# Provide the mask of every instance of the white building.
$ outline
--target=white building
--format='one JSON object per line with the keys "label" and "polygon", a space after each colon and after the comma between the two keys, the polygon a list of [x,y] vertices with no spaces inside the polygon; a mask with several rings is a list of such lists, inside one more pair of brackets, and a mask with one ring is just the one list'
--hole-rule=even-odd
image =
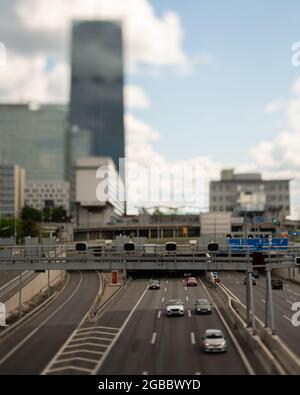
{"label": "white building", "polygon": [[0,217],[13,217],[15,218],[19,216],[21,210],[24,206],[24,200],[25,178],[25,170],[17,165],[9,164],[0,164]]}
{"label": "white building", "polygon": [[125,210],[124,193],[124,186],[123,182],[119,176],[112,159],[108,157],[85,157],[77,160],[75,172],[76,174],[76,211],[75,216],[77,225],[82,225],[91,226],[110,223],[117,221],[119,217],[123,215]]}
{"label": "white building", "polygon": [[70,188],[68,182],[51,180],[46,181],[30,181],[26,183],[25,194],[25,201],[26,205],[32,207],[36,209],[41,210],[46,207],[54,208],[55,207],[63,207],[68,213],[69,211]]}

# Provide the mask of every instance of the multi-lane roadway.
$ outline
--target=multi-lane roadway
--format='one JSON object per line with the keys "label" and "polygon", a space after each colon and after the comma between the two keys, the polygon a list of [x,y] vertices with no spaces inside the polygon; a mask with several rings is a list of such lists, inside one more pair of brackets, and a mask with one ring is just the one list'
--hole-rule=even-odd
{"label": "multi-lane roadway", "polygon": [[[200,278],[196,287],[187,287],[183,277],[160,277],[160,290],[148,290],[149,279],[131,279],[126,285],[106,306],[101,313],[92,322],[83,320],[99,294],[101,283],[99,274],[95,272],[76,272],[71,274],[68,284],[50,304],[32,319],[27,320],[10,334],[0,340],[0,374],[98,374],[121,375],[141,374],[145,375],[168,374],[176,375],[181,374],[197,375],[208,374],[242,374],[261,373],[260,368],[256,366],[246,345],[240,343],[226,323],[222,314],[222,308],[214,297],[210,301],[216,301],[211,315],[197,315],[194,311],[195,299],[204,298],[209,299],[213,293]],[[299,353],[298,329],[293,327],[289,319],[291,316],[290,303],[298,299],[298,285],[286,284],[284,291],[274,291],[274,303],[278,333],[294,351]],[[206,329],[221,329],[226,337],[228,348],[227,352],[222,354],[205,354],[201,348],[201,339]],[[244,274],[236,272],[221,273],[222,283],[244,302],[245,297]],[[264,319],[265,295],[264,278],[260,278],[254,288],[256,314],[260,319]],[[185,313],[183,317],[167,317],[166,312],[166,304],[169,299],[181,299],[185,304]]]}
{"label": "multi-lane roadway", "polygon": [[76,328],[91,307],[95,299],[99,293],[100,279],[98,272],[77,272],[71,274],[68,284],[55,300],[35,317],[27,322],[27,320],[18,328],[5,337],[0,339],[0,374],[40,374],[43,369]]}
{"label": "multi-lane roadway", "polygon": [[[299,327],[293,326],[291,318],[294,313],[291,308],[293,303],[300,302],[300,286],[296,284],[284,281],[284,290],[272,290],[276,331],[278,335],[290,348],[293,351],[300,356],[300,331]],[[245,273],[241,272],[222,272],[221,276],[222,284],[226,287],[245,304],[246,294],[246,287],[244,284]],[[265,319],[266,295],[266,280],[265,275],[261,275],[259,279],[256,279],[256,284],[253,288],[255,313],[263,322]]]}

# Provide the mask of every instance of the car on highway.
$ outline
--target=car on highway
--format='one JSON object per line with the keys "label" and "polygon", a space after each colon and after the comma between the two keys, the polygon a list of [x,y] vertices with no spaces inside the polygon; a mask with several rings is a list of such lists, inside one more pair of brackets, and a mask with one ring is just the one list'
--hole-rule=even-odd
{"label": "car on highway", "polygon": [[196,278],[194,277],[188,277],[187,282],[186,280],[186,285],[189,286],[197,286],[198,283]]}
{"label": "car on highway", "polygon": [[148,288],[152,290],[160,289],[160,284],[159,280],[151,280],[149,284],[149,287]]}
{"label": "car on highway", "polygon": [[178,299],[171,299],[167,302],[166,306],[166,310],[167,316],[177,315],[182,316],[184,315],[184,304],[182,300]]}
{"label": "car on highway", "polygon": [[[252,275],[252,285],[256,286],[254,285],[256,285],[256,281],[254,277]],[[244,280],[244,285],[247,285],[247,280],[248,280],[246,276]]]}
{"label": "car on highway", "polygon": [[271,281],[271,285],[272,289],[278,289],[282,290],[283,288],[283,281],[280,279],[272,279]]}
{"label": "car on highway", "polygon": [[253,278],[258,279],[260,278],[260,274],[259,271],[255,270],[254,272],[253,270],[252,276]]}
{"label": "car on highway", "polygon": [[197,314],[201,314],[205,313],[210,314],[212,313],[211,305],[207,299],[197,299],[194,306],[195,306],[195,313]]}
{"label": "car on highway", "polygon": [[215,353],[220,352],[225,352],[227,349],[227,344],[226,339],[222,331],[218,329],[207,329],[205,332],[204,336],[202,336],[202,348],[204,352],[213,352]]}

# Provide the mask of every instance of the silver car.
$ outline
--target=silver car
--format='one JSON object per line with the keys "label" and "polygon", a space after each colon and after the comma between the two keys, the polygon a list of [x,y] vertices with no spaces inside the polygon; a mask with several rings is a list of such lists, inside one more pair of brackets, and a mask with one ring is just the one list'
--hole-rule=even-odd
{"label": "silver car", "polygon": [[206,329],[205,334],[202,338],[203,341],[202,346],[204,351],[207,352],[225,352],[227,349],[227,345],[225,337],[222,331],[218,329]]}
{"label": "silver car", "polygon": [[166,305],[166,312],[168,316],[176,315],[183,316],[184,314],[184,304],[181,300],[177,299],[170,299]]}

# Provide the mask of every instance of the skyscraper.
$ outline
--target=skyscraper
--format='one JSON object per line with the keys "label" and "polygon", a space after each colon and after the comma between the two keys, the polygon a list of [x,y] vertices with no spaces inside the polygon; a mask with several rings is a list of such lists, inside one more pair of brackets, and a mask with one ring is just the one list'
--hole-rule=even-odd
{"label": "skyscraper", "polygon": [[13,163],[18,165],[26,170],[26,178],[29,180],[64,180],[66,171],[65,164],[67,107],[66,105],[10,104],[0,104],[0,163]]}
{"label": "skyscraper", "polygon": [[90,155],[111,157],[119,169],[119,158],[123,158],[125,153],[124,142],[124,124],[123,117],[124,113],[123,92],[123,51],[121,22],[116,21],[74,21],[72,31],[72,51],[71,62],[72,74],[71,79],[70,126],[91,131],[92,142]]}

